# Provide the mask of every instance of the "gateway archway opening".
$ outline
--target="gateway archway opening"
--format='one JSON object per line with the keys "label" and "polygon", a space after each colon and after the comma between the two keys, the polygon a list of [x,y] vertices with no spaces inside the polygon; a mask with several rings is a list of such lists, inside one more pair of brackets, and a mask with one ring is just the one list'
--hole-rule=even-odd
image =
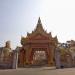
{"label": "gateway archway opening", "polygon": [[46,49],[39,48],[37,49],[33,49],[32,54],[33,54],[32,57],[31,64],[34,65],[42,65],[40,66],[44,65],[47,65],[48,63],[48,54],[46,50]]}

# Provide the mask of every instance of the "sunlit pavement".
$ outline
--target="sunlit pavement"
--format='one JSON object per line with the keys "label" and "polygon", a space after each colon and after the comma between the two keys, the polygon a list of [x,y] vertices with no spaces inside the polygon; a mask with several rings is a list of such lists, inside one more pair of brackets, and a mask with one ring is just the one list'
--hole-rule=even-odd
{"label": "sunlit pavement", "polygon": [[47,67],[42,67],[40,68],[21,68],[10,70],[12,69],[6,70],[0,70],[0,75],[75,75],[75,68],[68,68],[62,69],[58,69]]}

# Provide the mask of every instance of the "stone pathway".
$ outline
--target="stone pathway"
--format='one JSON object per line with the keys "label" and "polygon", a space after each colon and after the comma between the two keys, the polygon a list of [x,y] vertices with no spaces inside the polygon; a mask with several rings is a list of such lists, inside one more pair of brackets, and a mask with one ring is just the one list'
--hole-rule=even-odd
{"label": "stone pathway", "polygon": [[22,68],[10,70],[11,69],[7,70],[0,70],[0,75],[75,75],[75,68],[70,68],[62,69],[58,69],[47,67],[42,67],[40,68]]}

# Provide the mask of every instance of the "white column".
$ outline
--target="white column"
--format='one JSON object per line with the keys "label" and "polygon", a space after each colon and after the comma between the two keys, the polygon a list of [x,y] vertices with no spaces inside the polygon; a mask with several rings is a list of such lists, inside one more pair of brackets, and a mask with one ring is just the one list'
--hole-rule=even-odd
{"label": "white column", "polygon": [[17,68],[18,62],[18,53],[16,49],[14,52],[13,59],[13,63],[12,68],[15,69]]}
{"label": "white column", "polygon": [[55,56],[56,68],[60,68],[61,66],[60,56],[60,52],[58,48],[55,50]]}

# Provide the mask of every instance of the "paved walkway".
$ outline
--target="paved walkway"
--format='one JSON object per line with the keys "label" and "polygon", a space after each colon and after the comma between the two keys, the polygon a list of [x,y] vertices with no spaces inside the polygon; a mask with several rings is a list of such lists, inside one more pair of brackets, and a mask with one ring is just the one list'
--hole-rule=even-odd
{"label": "paved walkway", "polygon": [[39,68],[25,68],[17,69],[9,70],[11,69],[7,70],[0,70],[0,75],[75,75],[75,68],[70,68],[62,69],[58,69],[46,67],[43,67]]}

